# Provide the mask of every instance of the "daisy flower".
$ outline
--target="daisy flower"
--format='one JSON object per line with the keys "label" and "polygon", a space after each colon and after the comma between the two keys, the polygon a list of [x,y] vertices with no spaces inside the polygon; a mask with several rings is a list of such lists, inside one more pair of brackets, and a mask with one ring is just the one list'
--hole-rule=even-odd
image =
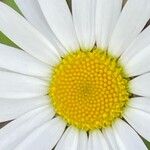
{"label": "daisy flower", "polygon": [[23,17],[4,3],[0,2],[0,30],[19,47],[15,48],[0,44],[0,122],[13,120],[0,130],[0,150],[48,150],[52,149],[59,150],[135,150],[145,150],[147,149],[141,138],[142,137],[150,141],[150,41],[150,26],[144,28],[150,17],[150,0],[128,0],[123,8],[123,0],[72,0],[72,5],[71,12],[65,0],[15,0],[23,15]]}

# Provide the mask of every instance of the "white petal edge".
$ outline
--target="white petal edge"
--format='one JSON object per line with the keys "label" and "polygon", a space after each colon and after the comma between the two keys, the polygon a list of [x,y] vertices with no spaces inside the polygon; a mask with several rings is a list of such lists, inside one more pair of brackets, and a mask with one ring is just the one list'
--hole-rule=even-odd
{"label": "white petal edge", "polygon": [[118,20],[119,16],[121,12],[122,6],[122,0],[97,0],[96,9],[96,38],[97,46],[100,48],[104,49],[104,50],[108,48],[109,42],[113,31]]}
{"label": "white petal edge", "polygon": [[126,123],[123,120],[119,119],[118,119],[113,127],[114,134],[119,147],[120,147],[120,150],[131,150],[135,149],[142,150],[149,150],[146,147],[146,146],[138,134]]}
{"label": "white petal edge", "polygon": [[58,39],[59,39],[63,46],[69,51],[73,50],[77,50],[79,49],[79,45],[78,40],[76,35],[74,26],[72,17],[66,1],[67,0],[38,0],[39,3],[47,21],[49,25]]}
{"label": "white petal edge", "polygon": [[58,143],[55,148],[55,150],[77,150],[78,142],[79,135],[79,131],[75,128],[70,126],[71,127],[67,127],[69,128],[67,129]]}
{"label": "white petal edge", "polygon": [[150,71],[150,58],[149,60],[150,52],[150,45],[144,49],[142,49],[134,55],[134,57],[129,60],[128,63],[124,65],[126,69],[126,72],[128,72],[129,76],[135,76],[140,75],[144,73],[146,73]]}
{"label": "white petal edge", "polygon": [[133,59],[131,58],[135,58],[133,57],[147,47],[150,46],[150,26],[149,26],[141,32],[137,37],[124,52],[121,56],[120,59],[121,62],[125,65],[131,60]]}
{"label": "white petal edge", "polygon": [[42,96],[40,97],[24,99],[6,99],[0,98],[0,122],[3,122],[15,119],[15,118],[19,117],[24,114],[27,113],[27,112],[42,106],[47,105],[51,102],[50,101],[48,97],[49,96]]}
{"label": "white petal edge", "polygon": [[50,39],[51,43],[55,46],[57,51],[61,54],[65,53],[66,51],[65,49],[56,37],[51,29],[47,23],[43,14],[39,5],[38,1],[34,0],[15,0],[16,3],[23,14],[28,21],[38,30],[48,39]]}
{"label": "white petal edge", "polygon": [[78,146],[77,150],[87,150],[87,146],[88,140],[87,133],[83,131],[79,131],[78,145]]}
{"label": "white petal edge", "polygon": [[119,148],[116,140],[115,137],[112,127],[109,127],[104,129],[103,128],[102,132],[104,136],[104,137],[106,140],[110,149],[113,150],[121,150]]}
{"label": "white petal edge", "polygon": [[81,49],[87,50],[91,50],[94,46],[95,42],[95,14],[96,4],[96,0],[72,0],[72,7],[73,19],[76,31],[77,36],[80,44]]}
{"label": "white petal edge", "polygon": [[150,121],[150,113],[146,113],[146,112],[132,107],[128,107],[128,108],[124,114],[124,117],[129,124],[136,130],[139,134],[150,142],[150,127],[149,129]]}
{"label": "white petal edge", "polygon": [[19,74],[13,73],[8,72],[0,71],[0,97],[3,98],[30,98],[34,97],[43,96],[47,94],[48,92],[48,82],[41,80],[37,78],[27,76]]}
{"label": "white petal edge", "polygon": [[128,106],[132,107],[133,108],[138,109],[147,113],[150,113],[150,98],[144,97],[134,97],[136,98],[131,98],[129,102],[128,101]]}
{"label": "white petal edge", "polygon": [[52,149],[56,144],[60,138],[63,133],[63,132],[65,129],[66,124],[59,118],[55,118],[47,122],[33,131],[29,136],[27,136],[25,140],[18,145],[15,149],[16,150],[25,150],[29,149],[38,150],[45,150]]}
{"label": "white petal edge", "polygon": [[130,81],[130,84],[131,92],[134,94],[147,97],[150,97],[150,73],[148,73],[137,77]]}
{"label": "white petal edge", "polygon": [[141,0],[143,1],[135,0],[128,0],[125,6],[124,7],[122,12],[117,23],[112,35],[109,46],[109,50],[112,54],[116,56],[120,56],[128,47],[134,40],[142,30],[149,19],[150,17],[150,1],[148,0]]}
{"label": "white petal edge", "polygon": [[100,130],[97,130],[93,131],[89,133],[89,137],[88,146],[89,150],[99,150],[97,149],[104,150],[109,150],[108,144],[107,143],[105,139],[103,134],[102,134]]}
{"label": "white petal edge", "polygon": [[43,63],[25,52],[19,49],[11,47],[1,44],[0,45],[0,68],[6,69],[11,71],[28,75],[33,76],[44,77],[48,77],[50,76],[51,68],[52,70],[51,66],[46,65],[48,64]]}
{"label": "white petal edge", "polygon": [[42,125],[49,120],[54,116],[54,112],[49,106],[45,106],[31,111],[22,116],[8,124],[0,130],[0,141],[1,149],[4,150],[8,150],[13,149],[26,137],[30,134],[33,130]]}
{"label": "white petal edge", "polygon": [[8,71],[6,69],[2,68],[0,68],[0,71]]}
{"label": "white petal edge", "polygon": [[4,33],[7,36],[15,43],[21,48],[33,56],[46,63],[52,65],[59,61],[59,55],[56,51],[55,47],[37,30],[28,22],[24,18],[11,8],[5,4],[1,2],[0,3],[0,31]]}

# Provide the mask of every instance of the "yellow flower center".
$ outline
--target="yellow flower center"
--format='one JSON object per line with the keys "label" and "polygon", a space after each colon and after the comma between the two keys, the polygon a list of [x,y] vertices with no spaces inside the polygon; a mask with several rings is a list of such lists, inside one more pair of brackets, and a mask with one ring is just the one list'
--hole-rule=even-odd
{"label": "yellow flower center", "polygon": [[76,126],[76,127],[87,131],[99,128],[101,129],[110,125],[116,120],[114,119],[121,117],[125,106],[129,99],[129,80],[124,72],[123,67],[118,63],[117,59],[99,49],[95,49],[91,51],[81,51],[73,52],[68,54],[54,67],[49,91],[49,95],[51,99],[56,112],[60,116],[68,122],[66,123]]}

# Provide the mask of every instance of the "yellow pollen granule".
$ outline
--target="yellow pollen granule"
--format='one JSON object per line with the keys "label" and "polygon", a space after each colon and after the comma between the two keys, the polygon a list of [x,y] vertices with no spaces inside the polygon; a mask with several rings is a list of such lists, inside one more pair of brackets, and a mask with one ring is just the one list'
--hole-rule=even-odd
{"label": "yellow pollen granule", "polygon": [[99,49],[95,49],[92,51],[79,51],[70,53],[65,56],[60,62],[60,63],[55,66],[53,70],[49,92],[49,95],[52,101],[52,103],[57,114],[61,116],[69,124],[76,126],[76,127],[87,131],[99,128],[99,129],[104,128],[110,125],[114,122],[116,118],[120,118],[129,99],[129,91],[128,84],[129,86],[129,81],[124,71],[122,66],[118,63],[117,59]]}

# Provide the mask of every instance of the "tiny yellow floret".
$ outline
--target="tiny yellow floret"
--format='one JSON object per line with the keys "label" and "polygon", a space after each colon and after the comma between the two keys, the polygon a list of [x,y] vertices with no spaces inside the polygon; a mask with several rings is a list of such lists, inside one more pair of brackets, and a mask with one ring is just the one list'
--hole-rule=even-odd
{"label": "tiny yellow floret", "polygon": [[129,79],[125,73],[123,68],[116,58],[99,49],[95,48],[94,50],[90,51],[78,51],[69,53],[55,66],[54,66],[50,83],[49,94],[51,100],[55,110],[57,114],[67,121],[68,124],[87,131],[97,129],[101,129],[106,127],[112,125],[116,118],[120,118],[129,99]]}

